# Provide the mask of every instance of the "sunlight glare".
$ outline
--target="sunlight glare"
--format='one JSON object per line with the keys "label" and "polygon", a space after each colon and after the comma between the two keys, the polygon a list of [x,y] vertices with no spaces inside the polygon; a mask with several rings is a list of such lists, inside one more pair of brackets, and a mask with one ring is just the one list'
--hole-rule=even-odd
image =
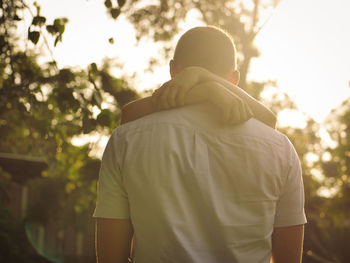
{"label": "sunlight glare", "polygon": [[288,127],[286,126],[294,127],[302,129],[306,127],[306,119],[304,115],[300,112],[299,111],[291,110],[285,109],[287,110],[283,110],[278,113],[278,125],[281,127]]}
{"label": "sunlight glare", "polygon": [[318,195],[322,197],[329,198],[331,198],[335,196],[338,192],[339,191],[339,187],[335,187],[329,188],[325,187],[321,187],[317,192]]}
{"label": "sunlight glare", "polygon": [[331,109],[350,96],[350,91],[348,87],[350,62],[350,36],[347,32],[350,21],[348,14],[350,7],[350,1],[342,0],[336,0],[331,3],[326,0],[313,1],[291,0],[285,0],[280,3],[273,16],[258,35],[255,42],[261,53],[261,57],[253,60],[249,79],[264,80],[268,79],[277,80],[278,86],[296,100],[296,104],[302,111],[310,113],[316,121],[322,122]]}
{"label": "sunlight glare", "polygon": [[103,135],[103,134],[97,131],[96,131],[89,134],[82,134],[78,136],[74,136],[71,140],[71,142],[74,146],[81,147],[89,143],[92,149],[90,152],[90,154],[92,157],[101,159],[102,157],[103,152],[106,146],[110,136]]}
{"label": "sunlight glare", "polygon": [[336,141],[332,139],[330,135],[327,131],[325,127],[321,126],[319,132],[319,136],[321,137],[322,141],[326,143],[327,146],[333,149],[338,145]]}
{"label": "sunlight glare", "polygon": [[310,171],[312,178],[316,181],[320,182],[324,181],[325,177],[321,170],[320,169],[312,168]]}
{"label": "sunlight glare", "polygon": [[319,156],[316,154],[312,152],[309,152],[305,154],[305,158],[308,165],[312,166],[315,162],[319,161]]}

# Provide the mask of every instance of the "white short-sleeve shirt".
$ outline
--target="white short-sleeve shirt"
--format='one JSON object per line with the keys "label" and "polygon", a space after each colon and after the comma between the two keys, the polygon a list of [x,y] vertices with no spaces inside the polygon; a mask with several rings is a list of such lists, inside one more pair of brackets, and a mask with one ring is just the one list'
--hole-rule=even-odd
{"label": "white short-sleeve shirt", "polygon": [[111,136],[103,156],[98,188],[98,197],[94,217],[109,218],[131,218],[135,234],[133,263],[184,263],[269,262],[271,253],[271,237],[274,227],[297,225],[306,223],[304,208],[304,194],[300,163],[294,148],[286,136],[254,119],[248,121],[242,125],[232,126],[220,123],[216,115],[205,105],[196,105],[173,110],[159,112],[118,127]]}

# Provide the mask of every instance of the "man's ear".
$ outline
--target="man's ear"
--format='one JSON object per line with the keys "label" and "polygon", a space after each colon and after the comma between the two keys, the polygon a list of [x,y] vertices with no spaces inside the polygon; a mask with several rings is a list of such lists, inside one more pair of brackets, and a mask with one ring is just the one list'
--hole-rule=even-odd
{"label": "man's ear", "polygon": [[232,72],[229,80],[230,82],[237,86],[239,82],[240,78],[240,74],[238,70],[236,70]]}
{"label": "man's ear", "polygon": [[170,75],[172,79],[176,76],[177,72],[177,71],[175,62],[172,58],[169,63]]}

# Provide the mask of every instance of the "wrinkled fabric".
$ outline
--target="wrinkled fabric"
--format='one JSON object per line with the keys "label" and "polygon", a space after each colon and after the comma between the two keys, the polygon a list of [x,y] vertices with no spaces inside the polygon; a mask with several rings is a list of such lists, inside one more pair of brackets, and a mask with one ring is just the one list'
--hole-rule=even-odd
{"label": "wrinkled fabric", "polygon": [[181,263],[269,262],[271,253],[271,237],[274,227],[297,225],[306,223],[304,208],[304,194],[300,163],[293,146],[286,136],[253,119],[241,125],[233,126],[220,123],[218,115],[205,105],[196,105],[187,107],[155,113],[119,127],[113,133],[108,143],[103,156],[98,189],[98,198],[94,217],[113,218],[131,218],[135,233],[133,262],[138,263],[177,263]]}

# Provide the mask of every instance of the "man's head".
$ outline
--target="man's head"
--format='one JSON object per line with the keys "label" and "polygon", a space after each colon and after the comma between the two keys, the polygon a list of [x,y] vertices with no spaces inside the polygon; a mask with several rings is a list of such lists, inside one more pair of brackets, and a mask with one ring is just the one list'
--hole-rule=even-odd
{"label": "man's head", "polygon": [[174,55],[173,60],[170,61],[170,71],[172,78],[183,69],[189,66],[197,66],[202,67],[224,78],[238,83],[239,75],[237,68],[236,50],[235,45],[231,36],[219,28],[212,26],[207,26],[203,27],[196,27],[191,29],[183,34],[177,44]]}

